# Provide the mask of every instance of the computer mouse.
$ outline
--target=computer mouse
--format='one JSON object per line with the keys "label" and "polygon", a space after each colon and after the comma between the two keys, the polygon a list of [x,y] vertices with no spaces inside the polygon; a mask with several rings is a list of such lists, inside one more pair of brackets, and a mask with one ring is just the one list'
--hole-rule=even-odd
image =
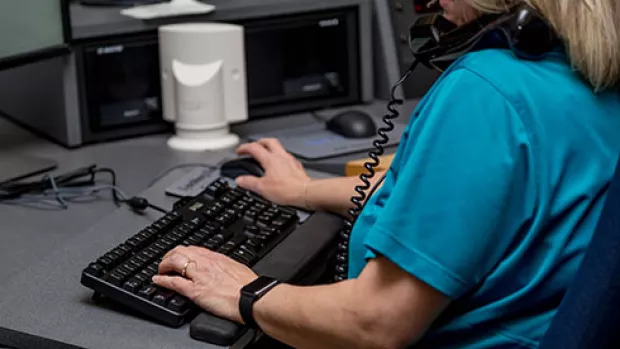
{"label": "computer mouse", "polygon": [[368,138],[376,135],[377,129],[376,125],[372,117],[368,114],[364,112],[353,110],[343,112],[335,116],[330,120],[326,124],[327,129],[348,138]]}
{"label": "computer mouse", "polygon": [[251,175],[259,177],[263,176],[265,171],[264,170],[258,161],[251,157],[242,157],[226,162],[221,166],[220,171],[222,176],[230,178],[235,179],[240,176],[245,175]]}

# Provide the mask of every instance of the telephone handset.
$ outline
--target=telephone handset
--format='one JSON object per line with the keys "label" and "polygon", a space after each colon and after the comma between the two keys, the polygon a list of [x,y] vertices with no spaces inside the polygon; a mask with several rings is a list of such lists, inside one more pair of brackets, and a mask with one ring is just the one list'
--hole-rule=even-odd
{"label": "telephone handset", "polygon": [[[433,13],[421,16],[410,27],[409,45],[415,59],[412,65],[391,89],[391,98],[387,105],[388,112],[383,118],[384,126],[378,129],[376,139],[372,142],[375,149],[367,154],[371,160],[363,164],[366,171],[359,176],[361,184],[355,187],[356,194],[350,199],[354,206],[348,212],[344,228],[341,232],[336,261],[334,281],[342,281],[348,278],[348,257],[350,237],[354,225],[364,206],[364,202],[373,195],[375,191],[383,182],[385,175],[371,188],[370,180],[375,176],[377,167],[380,163],[379,156],[384,154],[384,147],[389,141],[388,133],[394,129],[393,120],[400,116],[397,107],[403,104],[404,100],[396,97],[396,90],[412,73],[420,63],[442,71],[453,62],[466,53],[479,49],[483,40],[488,34],[497,33],[504,42],[503,46],[512,50],[516,56],[522,59],[534,60],[543,58],[546,54],[561,45],[559,38],[543,17],[533,8],[523,2],[506,14],[487,14],[468,24],[458,27],[445,19],[441,14]],[[437,10],[438,0],[432,0],[425,3],[416,0],[416,8]]]}

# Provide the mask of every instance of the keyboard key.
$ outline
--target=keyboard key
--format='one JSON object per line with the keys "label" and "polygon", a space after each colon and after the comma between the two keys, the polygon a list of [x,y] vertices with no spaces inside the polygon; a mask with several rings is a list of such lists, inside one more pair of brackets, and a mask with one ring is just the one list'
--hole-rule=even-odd
{"label": "keyboard key", "polygon": [[119,245],[118,249],[122,251],[125,255],[131,253],[132,249],[128,246],[124,244],[120,244],[122,245]]}
{"label": "keyboard key", "polygon": [[249,205],[254,203],[255,201],[255,199],[249,195],[243,196],[241,200]]}
{"label": "keyboard key", "polygon": [[106,254],[109,258],[113,260],[117,263],[120,261],[123,256],[123,253],[116,250],[113,250]]}
{"label": "keyboard key", "polygon": [[217,232],[221,230],[222,228],[222,226],[214,221],[213,222],[209,222],[204,225],[203,229],[204,229],[210,232]]}
{"label": "keyboard key", "polygon": [[132,273],[134,273],[140,268],[133,263],[129,262],[128,262],[122,265],[123,270],[124,269],[128,271],[129,271],[130,275]]}
{"label": "keyboard key", "polygon": [[104,266],[98,263],[91,263],[85,270],[84,272],[88,274],[93,276],[98,277],[102,276],[104,274],[105,270]]}
{"label": "keyboard key", "polygon": [[205,210],[203,213],[207,218],[212,219],[216,217],[219,213],[219,212],[217,209],[212,208]]}
{"label": "keyboard key", "polygon": [[224,196],[220,198],[220,202],[225,206],[229,206],[230,205],[234,202],[234,198],[232,198],[229,196]]}
{"label": "keyboard key", "polygon": [[247,265],[251,265],[256,259],[256,255],[253,253],[249,251],[243,249],[239,249],[233,253],[231,257],[239,262]]}
{"label": "keyboard key", "polygon": [[157,254],[161,254],[163,252],[168,249],[166,245],[160,241],[156,241],[152,246],[153,247],[156,249],[157,253]]}
{"label": "keyboard key", "polygon": [[200,240],[199,238],[195,236],[191,236],[188,240],[188,242],[192,245],[197,245],[201,242],[201,238]]}
{"label": "keyboard key", "polygon": [[114,271],[107,276],[107,281],[108,281],[114,285],[119,286],[122,284],[125,279],[125,276],[115,271]]}
{"label": "keyboard key", "polygon": [[116,272],[124,276],[125,277],[127,277],[132,274],[132,271],[131,271],[126,268],[122,266],[121,266],[117,268],[116,267],[115,272]]}
{"label": "keyboard key", "polygon": [[260,233],[260,231],[259,227],[253,225],[249,225],[245,227],[244,234],[250,239],[251,239],[257,236],[256,235]]}
{"label": "keyboard key", "polygon": [[123,289],[124,289],[132,293],[136,293],[140,288],[142,286],[143,282],[138,279],[134,278],[132,278],[123,285]]}
{"label": "keyboard key", "polygon": [[243,202],[244,201],[240,201],[236,203],[231,207],[237,212],[240,212],[245,210],[248,206],[248,204]]}
{"label": "keyboard key", "polygon": [[158,272],[158,264],[150,264],[145,270],[150,273],[153,274],[159,273]]}
{"label": "keyboard key", "polygon": [[178,295],[173,297],[168,304],[167,308],[173,311],[180,312],[182,312],[186,310],[189,304],[188,300],[187,300],[181,296]]}
{"label": "keyboard key", "polygon": [[137,262],[141,263],[142,265],[148,263],[150,259],[145,253],[145,251],[142,252],[134,257],[135,258]]}
{"label": "keyboard key", "polygon": [[224,254],[229,254],[235,247],[235,246],[234,242],[230,241],[219,248],[218,252]]}
{"label": "keyboard key", "polygon": [[165,304],[176,294],[172,291],[166,290],[159,290],[155,296],[154,296],[152,301],[156,304],[163,306],[167,305]]}
{"label": "keyboard key", "polygon": [[157,293],[158,288],[153,284],[149,284],[149,285],[143,288],[142,289],[139,293],[138,295],[143,298],[150,300],[154,297],[153,296]]}
{"label": "keyboard key", "polygon": [[250,250],[254,252],[257,252],[261,250],[264,244],[256,239],[250,239],[243,245],[245,246]]}

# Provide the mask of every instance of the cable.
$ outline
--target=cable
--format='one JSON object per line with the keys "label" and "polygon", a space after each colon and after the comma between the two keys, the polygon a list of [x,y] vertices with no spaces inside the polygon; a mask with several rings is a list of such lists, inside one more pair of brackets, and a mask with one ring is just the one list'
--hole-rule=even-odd
{"label": "cable", "polygon": [[368,202],[368,201],[374,194],[378,188],[379,188],[386,178],[386,173],[384,173],[382,177],[379,180],[372,188],[368,195],[363,207],[365,207]]}
{"label": "cable", "polygon": [[[41,181],[13,184],[9,187],[3,187],[0,203],[16,204],[33,203],[49,203],[50,199],[54,200],[57,208],[68,209],[70,202],[92,196],[103,190],[111,190],[114,202],[118,206],[124,204],[130,207],[134,212],[142,213],[149,208],[167,214],[169,211],[151,203],[146,199],[142,197],[136,196],[129,198],[121,189],[117,187],[117,177],[115,171],[110,168],[97,168],[94,164],[93,166],[82,168],[64,175],[56,177],[50,174],[44,175]],[[111,185],[96,185],[96,175],[100,173],[110,174],[111,180]],[[81,180],[81,178],[88,176],[91,178],[87,180]],[[30,194],[34,192],[41,192],[41,194]]]}
{"label": "cable", "polygon": [[[348,276],[348,255],[351,232],[356,221],[365,205],[364,201],[371,196],[385,179],[385,175],[371,188],[370,179],[374,177],[376,173],[376,168],[380,162],[379,157],[384,154],[384,146],[390,141],[387,133],[392,131],[394,127],[392,120],[398,118],[400,114],[396,107],[403,104],[404,100],[396,97],[396,91],[401,84],[411,75],[418,65],[418,60],[415,60],[407,71],[396,83],[391,90],[391,99],[387,105],[388,113],[384,116],[382,120],[385,126],[379,128],[377,132],[377,138],[372,142],[375,150],[369,151],[368,156],[371,160],[363,164],[366,172],[359,175],[360,180],[362,184],[355,187],[356,194],[350,199],[354,206],[348,210],[348,216],[345,220],[345,225],[340,234],[341,241],[338,245],[335,268],[334,279],[336,282],[345,280]],[[365,194],[370,188],[370,195]]]}
{"label": "cable", "polygon": [[[115,171],[109,168],[103,168],[99,169],[95,169],[92,175],[94,181],[94,176],[98,173],[105,173],[110,174],[112,181],[112,186],[116,187],[117,183],[117,179]],[[121,206],[120,205],[123,201],[118,195],[116,191],[114,189],[113,194],[113,198],[114,202],[117,206]]]}
{"label": "cable", "polygon": [[[91,197],[105,190],[110,190],[117,193],[119,197],[125,200],[126,196],[121,189],[111,185],[98,185],[84,188],[66,188],[48,189],[39,194],[26,194],[21,196],[20,198],[0,201],[1,204],[15,205],[20,204],[37,203],[46,204],[51,202],[56,204],[51,206],[63,209],[67,209],[69,204]],[[63,201],[62,205],[57,199],[58,194],[62,196]]]}
{"label": "cable", "polygon": [[123,202],[126,204],[133,210],[140,213],[146,211],[146,209],[150,208],[165,214],[170,212],[160,207],[150,203],[148,200],[142,197],[135,196]]}

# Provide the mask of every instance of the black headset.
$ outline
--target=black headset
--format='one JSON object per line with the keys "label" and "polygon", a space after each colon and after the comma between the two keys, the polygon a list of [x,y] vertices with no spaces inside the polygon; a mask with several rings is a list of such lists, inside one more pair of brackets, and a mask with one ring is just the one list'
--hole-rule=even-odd
{"label": "black headset", "polygon": [[[389,140],[388,133],[394,129],[393,119],[399,116],[397,106],[402,105],[404,101],[396,96],[396,90],[412,73],[419,63],[442,71],[453,62],[465,53],[480,49],[485,45],[489,48],[489,42],[500,42],[491,45],[510,48],[517,57],[531,60],[540,59],[560,45],[560,40],[542,16],[534,9],[526,4],[521,4],[508,13],[488,15],[484,15],[473,22],[459,27],[448,21],[439,13],[420,16],[411,27],[409,43],[415,59],[410,68],[391,89],[391,99],[388,103],[388,112],[383,118],[384,127],[379,127],[377,137],[373,142],[374,149],[368,153],[370,160],[363,165],[367,172],[360,174],[361,184],[355,187],[356,195],[351,198],[352,205],[346,217],[344,228],[340,234],[335,264],[334,281],[341,281],[347,279],[348,269],[348,254],[350,235],[354,225],[365,204],[386,177],[384,176],[372,186],[370,180],[375,174],[385,147]],[[482,40],[495,33],[505,40]]]}
{"label": "black headset", "polygon": [[441,14],[437,13],[422,16],[418,18],[410,28],[409,45],[414,57],[422,64],[442,71],[459,57],[466,53],[483,47],[490,40],[482,40],[492,35],[498,35],[499,40],[504,47],[508,48],[518,57],[522,59],[535,60],[543,58],[547,54],[560,46],[560,40],[546,20],[541,16],[539,12],[527,4],[523,3],[514,8],[508,13],[483,15],[476,20],[465,25],[458,27],[444,18]]}

